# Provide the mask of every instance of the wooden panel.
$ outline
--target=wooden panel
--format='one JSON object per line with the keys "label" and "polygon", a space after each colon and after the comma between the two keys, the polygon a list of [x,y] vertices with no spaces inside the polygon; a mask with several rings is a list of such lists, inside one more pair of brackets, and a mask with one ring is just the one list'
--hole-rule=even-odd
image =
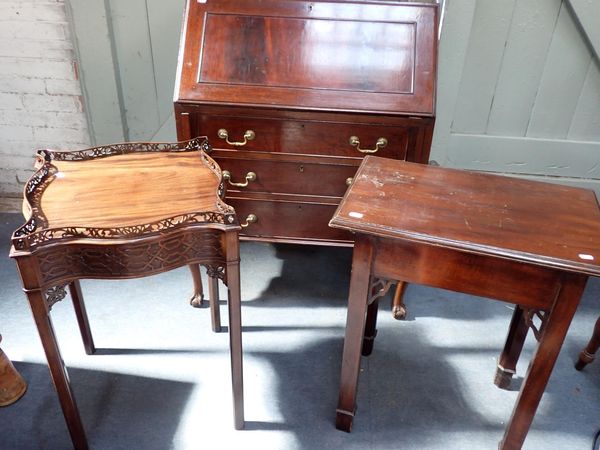
{"label": "wooden panel", "polygon": [[[204,3],[190,2],[188,26],[185,38],[185,51],[180,62],[181,76],[177,99],[183,102],[216,103],[236,105],[277,107],[292,109],[332,110],[384,114],[433,116],[437,45],[436,33],[437,9],[434,5],[382,3],[307,2],[292,0],[264,0],[260,2],[222,0]],[[368,37],[384,35],[386,39],[386,46]],[[322,32],[337,26],[341,28],[340,32]],[[336,54],[332,55],[331,45],[336,47]],[[300,76],[309,78],[299,84]],[[413,52],[420,56],[412,61]],[[302,52],[297,46],[302,39]],[[235,45],[226,44],[232,38]],[[419,27],[408,26],[417,22]],[[227,21],[234,21],[220,28]],[[322,87],[309,89],[317,84]],[[408,73],[397,73],[406,69]],[[237,84],[226,84],[232,80]],[[394,76],[397,81],[389,82]]]}
{"label": "wooden panel", "polygon": [[228,196],[226,202],[235,208],[239,220],[243,223],[249,214],[255,214],[258,218],[257,222],[251,224],[241,232],[241,236],[260,238],[264,240],[287,240],[302,239],[305,244],[309,239],[316,242],[320,240],[337,241],[348,243],[353,240],[352,234],[346,231],[329,227],[328,223],[335,211],[337,204],[282,201],[249,199],[242,199]]}
{"label": "wooden panel", "polygon": [[[156,84],[157,102],[160,125],[164,124],[168,120],[172,121],[173,107],[172,102],[176,71],[179,43],[185,0],[147,0],[148,19],[150,40],[154,75]],[[174,131],[171,139],[175,139]]]}
{"label": "wooden panel", "polygon": [[[378,139],[382,137],[387,139],[387,145],[376,152],[379,155],[392,158],[404,159],[407,151],[409,127],[377,125],[366,125],[359,123],[343,123],[283,120],[202,114],[192,116],[193,135],[207,135],[213,148],[230,149],[239,149],[266,152],[279,152],[303,154],[315,154],[361,158],[365,155],[349,144],[350,136],[358,136],[361,149],[374,149]],[[255,131],[255,138],[247,142],[243,147],[230,145],[218,136],[218,129],[226,129],[230,142],[243,142],[243,137],[246,130]]]}
{"label": "wooden panel", "polygon": [[157,94],[146,4],[146,0],[130,0],[126,1],[110,0],[114,37],[114,44],[119,63],[118,68],[118,74],[122,88],[124,108],[129,140],[149,140],[160,126]]}
{"label": "wooden panel", "polygon": [[475,0],[457,2],[446,2],[443,14],[444,19],[439,46],[438,65],[437,102],[436,108],[437,116],[430,157],[442,165],[449,165],[447,144],[450,134],[455,109],[458,99],[458,92],[464,64],[468,49],[469,40],[476,4]]}
{"label": "wooden panel", "polygon": [[247,173],[252,172],[256,174],[256,179],[248,183],[246,187],[227,186],[228,192],[234,191],[280,193],[327,196],[342,197],[347,188],[346,180],[354,175],[361,161],[353,158],[332,158],[313,156],[281,155],[266,153],[214,150],[210,156],[219,164],[222,170],[231,172],[231,182],[244,182]]}
{"label": "wooden panel", "polygon": [[418,245],[414,243],[380,238],[377,248],[377,257],[374,261],[373,272],[382,277],[446,289],[510,302],[538,309],[547,310],[552,305],[559,288],[560,272],[517,262],[473,254],[463,253],[437,247]]}
{"label": "wooden panel", "polygon": [[470,37],[469,47],[464,67],[452,129],[454,132],[484,133],[486,129],[494,92],[512,16],[515,0],[508,0],[500,2],[495,0],[477,1]]}
{"label": "wooden panel", "polygon": [[[208,14],[206,18],[205,35],[200,72],[200,81],[233,84],[245,84],[268,86],[404,93],[412,93],[415,67],[416,23],[374,23],[346,20],[341,21],[306,18],[287,18]],[[289,51],[289,49],[301,49],[301,51]]]}
{"label": "wooden panel", "polygon": [[595,0],[567,0],[575,14],[576,18],[587,37],[595,54],[596,58],[600,58],[600,15],[598,12],[598,2]]}
{"label": "wooden panel", "polygon": [[452,134],[449,142],[450,152],[449,156],[457,167],[476,170],[505,172],[519,174],[530,174],[549,175],[557,177],[569,177],[600,178],[600,142],[571,142],[567,144],[560,140],[474,135]]}
{"label": "wooden panel", "polygon": [[83,0],[70,0],[67,4],[69,5],[70,17],[77,53],[79,69],[88,118],[88,123],[91,141],[93,145],[100,145],[123,141],[127,138],[121,117],[122,113],[121,106],[119,80],[115,78],[115,73],[117,61],[112,49],[109,11],[105,10],[106,2]]}
{"label": "wooden panel", "polygon": [[590,141],[600,141],[600,68],[598,59],[593,59],[590,63],[588,71],[575,112],[573,116],[571,126],[568,133],[568,138],[573,140]]}
{"label": "wooden panel", "polygon": [[514,13],[495,92],[487,129],[487,134],[496,135],[525,136],[545,62],[548,49],[551,41],[562,0],[525,0],[517,2]]}
{"label": "wooden panel", "polygon": [[591,57],[590,52],[585,43],[568,7],[563,3],[559,16],[536,99],[527,133],[529,137],[553,138],[562,139],[566,138],[587,73]]}

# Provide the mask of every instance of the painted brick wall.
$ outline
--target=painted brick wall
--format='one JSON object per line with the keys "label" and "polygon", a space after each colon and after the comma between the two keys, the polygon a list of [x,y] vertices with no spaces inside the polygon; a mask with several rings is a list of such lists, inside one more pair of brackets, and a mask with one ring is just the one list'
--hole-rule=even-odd
{"label": "painted brick wall", "polygon": [[64,0],[0,0],[0,210],[19,210],[23,185],[32,172],[35,150],[42,148],[70,149],[89,146],[89,136],[82,102],[81,89],[77,76],[77,71]]}

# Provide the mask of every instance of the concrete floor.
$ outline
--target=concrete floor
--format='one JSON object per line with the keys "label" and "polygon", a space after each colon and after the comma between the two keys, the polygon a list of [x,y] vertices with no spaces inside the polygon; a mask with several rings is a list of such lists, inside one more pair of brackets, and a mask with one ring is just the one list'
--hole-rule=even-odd
{"label": "concrete floor", "polygon": [[[404,323],[391,319],[388,299],[381,302],[378,337],[372,357],[363,358],[356,417],[351,435],[334,428],[351,254],[350,249],[247,243],[242,245],[242,280],[246,431],[233,430],[227,333],[211,333],[209,309],[192,309],[187,303],[192,281],[186,268],[147,278],[124,281],[83,281],[82,285],[98,353],[88,357],[84,352],[69,298],[53,306],[52,317],[89,440],[93,449],[194,449],[203,448],[294,449],[496,449],[512,409],[520,382],[535,343],[528,338],[512,391],[501,390],[492,385],[495,363],[504,341],[512,310],[509,304],[413,285],[406,291],[410,317]],[[0,409],[0,449],[70,449],[70,441],[31,315],[13,262],[7,257],[10,233],[22,222],[18,214],[0,214],[0,236],[3,248],[0,263],[0,330],[3,337],[2,347],[29,384],[28,391],[17,404]],[[589,449],[600,424],[600,361],[580,372],[573,370],[574,359],[589,338],[600,309],[600,281],[590,281],[524,447],[528,449]],[[226,325],[226,308],[222,306],[223,321]]]}

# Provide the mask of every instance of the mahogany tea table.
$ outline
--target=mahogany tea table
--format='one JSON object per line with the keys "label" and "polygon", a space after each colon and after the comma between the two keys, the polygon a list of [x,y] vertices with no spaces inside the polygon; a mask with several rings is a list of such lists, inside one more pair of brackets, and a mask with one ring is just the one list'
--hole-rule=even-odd
{"label": "mahogany tea table", "polygon": [[594,193],[587,190],[493,175],[441,168],[367,155],[329,225],[354,232],[356,236],[353,258],[336,427],[350,432],[356,408],[356,397],[361,353],[366,356],[371,353],[376,332],[377,302],[394,280],[422,284],[509,302],[516,305],[504,348],[499,359],[495,382],[501,388],[509,385],[528,330],[532,329],[538,344],[524,379],[512,414],[498,448],[505,449],[521,449],[585,286],[588,276],[600,276],[600,212]]}
{"label": "mahogany tea table", "polygon": [[229,329],[235,429],[244,428],[239,262],[239,232],[241,228],[233,208],[222,201],[224,185],[220,168],[206,153],[211,149],[206,138],[197,138],[189,141],[171,144],[161,143],[126,143],[74,151],[40,150],[37,156],[37,170],[24,187],[26,223],[13,233],[10,256],[15,259],[42,343],[74,447],[81,450],[89,447],[50,318],[51,307],[66,296],[65,287],[69,287],[86,353],[93,354],[95,349],[78,279],[126,279],[156,274],[185,265],[205,265],[211,279],[220,279],[228,286]]}

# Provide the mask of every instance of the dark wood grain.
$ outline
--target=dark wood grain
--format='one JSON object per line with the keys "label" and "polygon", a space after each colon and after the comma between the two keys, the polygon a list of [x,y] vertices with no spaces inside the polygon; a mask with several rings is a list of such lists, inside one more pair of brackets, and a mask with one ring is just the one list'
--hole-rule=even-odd
{"label": "dark wood grain", "polygon": [[439,168],[375,157],[366,157],[330,223],[331,226],[356,233],[338,406],[336,413],[336,427],[350,432],[355,412],[361,348],[364,356],[372,352],[376,326],[376,297],[369,293],[369,279],[402,280],[488,297],[516,304],[505,345],[500,356],[495,379],[497,386],[505,388],[509,386],[529,329],[538,341],[538,346],[525,376],[512,414],[499,447],[504,450],[521,449],[589,276],[600,275],[600,212],[593,191],[459,170]]}
{"label": "dark wood grain", "polygon": [[348,198],[341,203],[330,225],[378,235],[425,243],[482,254],[509,258],[516,261],[531,262],[548,267],[600,275],[600,213],[594,192],[583,189],[500,176],[434,167],[374,157],[368,157],[356,176]]}
{"label": "dark wood grain", "polygon": [[437,8],[431,5],[404,5],[361,2],[350,4],[331,2],[308,2],[267,0],[262,2],[221,0],[204,3],[193,1],[188,4],[187,25],[176,97],[180,101],[212,102],[251,105],[275,105],[286,108],[332,109],[352,111],[433,116],[434,100]]}
{"label": "dark wood grain", "polygon": [[[244,194],[263,193],[265,202],[260,223],[242,230],[241,239],[348,246],[351,237],[332,234],[320,214],[316,219],[310,214],[323,208],[295,208],[278,203],[280,194],[302,196],[300,202],[310,205],[339,201],[364,154],[348,142],[353,135],[359,139],[361,149],[373,150],[379,137],[387,139],[387,146],[377,149],[377,155],[427,164],[434,122],[437,39],[437,7],[433,5],[364,1],[342,2],[283,0],[250,1],[215,0],[200,2],[189,0],[187,6],[178,67],[178,80],[175,92],[175,109],[178,137],[182,141],[197,135],[208,135],[215,150],[213,155],[223,168],[232,172],[234,182],[242,182],[248,172],[255,172],[259,178],[244,188],[230,186],[228,197],[243,214],[257,207]],[[234,146],[219,138],[219,129],[226,129],[230,142],[243,142],[244,146]],[[255,132],[255,139],[244,141],[246,130]],[[283,224],[290,225],[289,232],[285,232]]]}

